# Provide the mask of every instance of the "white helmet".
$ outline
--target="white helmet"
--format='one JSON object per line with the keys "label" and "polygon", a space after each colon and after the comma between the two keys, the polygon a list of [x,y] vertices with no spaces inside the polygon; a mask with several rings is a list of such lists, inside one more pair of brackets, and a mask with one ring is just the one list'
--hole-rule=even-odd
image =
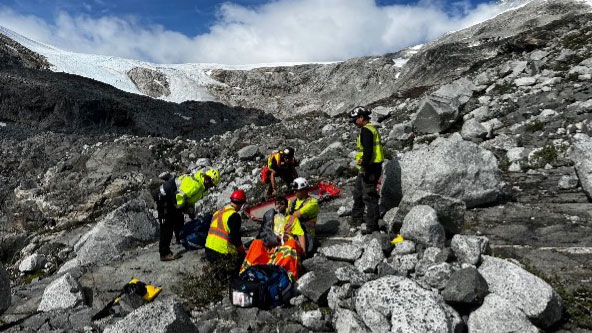
{"label": "white helmet", "polygon": [[302,177],[298,177],[293,181],[292,186],[295,190],[300,190],[309,188],[309,184],[307,180],[306,179]]}

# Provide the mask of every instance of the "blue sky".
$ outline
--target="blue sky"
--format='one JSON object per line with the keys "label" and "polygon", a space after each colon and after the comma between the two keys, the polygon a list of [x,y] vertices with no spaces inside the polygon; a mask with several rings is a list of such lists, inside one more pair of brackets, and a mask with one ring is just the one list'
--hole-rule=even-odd
{"label": "blue sky", "polygon": [[160,1],[146,0],[1,0],[0,5],[0,24],[26,36],[71,51],[111,55],[160,63],[207,62],[234,64],[277,62],[336,61],[358,56],[387,53],[428,41],[452,30],[457,30],[492,17],[501,11],[492,0],[302,0],[236,0],[226,1],[204,0],[197,1],[179,0]]}

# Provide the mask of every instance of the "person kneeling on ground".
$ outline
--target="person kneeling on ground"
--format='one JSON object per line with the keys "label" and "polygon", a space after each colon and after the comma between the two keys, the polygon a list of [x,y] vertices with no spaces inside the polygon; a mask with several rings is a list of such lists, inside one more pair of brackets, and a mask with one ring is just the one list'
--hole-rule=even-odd
{"label": "person kneeling on ground", "polygon": [[211,263],[217,263],[221,261],[235,261],[236,272],[244,257],[245,251],[241,238],[241,218],[239,212],[242,207],[246,202],[246,195],[244,191],[239,189],[234,191],[230,197],[230,204],[219,210],[213,215],[205,245],[205,251],[206,259]]}
{"label": "person kneeling on ground", "polygon": [[304,230],[306,239],[306,248],[304,248],[305,254],[308,257],[314,252],[315,246],[316,223],[319,210],[318,200],[309,196],[308,192],[310,188],[308,181],[302,177],[294,179],[292,186],[296,191],[296,198],[289,201],[287,211],[286,213],[290,215],[292,214],[298,218]]}
{"label": "person kneeling on ground", "polygon": [[269,210],[265,215],[263,225],[257,238],[251,244],[248,252],[241,268],[241,272],[245,270],[250,266],[261,264],[270,264],[282,267],[288,272],[294,281],[299,278],[300,262],[303,256],[306,245],[305,233],[299,220],[295,215],[285,215],[287,204],[287,198],[280,196],[275,199],[276,209]]}
{"label": "person kneeling on ground", "polygon": [[262,170],[262,172],[267,173],[264,178],[266,183],[268,184],[267,193],[268,198],[278,195],[278,185],[277,182],[280,177],[286,184],[290,185],[295,177],[299,177],[295,168],[298,164],[294,156],[295,151],[293,147],[288,147],[280,151],[272,153],[269,157],[267,167]]}

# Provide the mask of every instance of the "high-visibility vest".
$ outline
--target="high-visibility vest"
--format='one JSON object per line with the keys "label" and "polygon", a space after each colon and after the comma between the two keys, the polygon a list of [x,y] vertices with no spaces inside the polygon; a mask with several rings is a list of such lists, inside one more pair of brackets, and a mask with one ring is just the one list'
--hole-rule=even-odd
{"label": "high-visibility vest", "polygon": [[176,180],[177,191],[176,198],[176,204],[178,208],[179,208],[187,204],[189,205],[193,205],[200,199],[201,199],[206,191],[203,178],[202,172],[198,172],[193,175],[183,175],[179,176]]}
{"label": "high-visibility vest", "polygon": [[281,152],[275,152],[271,154],[268,159],[268,167],[271,169],[273,160],[275,160],[278,168],[282,166],[281,163]]}
{"label": "high-visibility vest", "polygon": [[236,247],[230,241],[230,230],[228,226],[228,220],[236,211],[230,204],[225,207],[217,211],[213,216],[206,241],[205,247],[222,254],[232,254],[237,253]]}
{"label": "high-visibility vest", "polygon": [[316,198],[309,197],[301,201],[299,207],[297,204],[298,199],[294,199],[289,201],[288,210],[288,214],[292,214],[299,219],[302,225],[306,227],[314,240],[316,225],[316,221],[318,213],[318,207],[317,212],[314,216],[304,216],[301,211],[301,209],[307,206],[314,205],[318,206],[318,202]]}
{"label": "high-visibility vest", "polygon": [[[373,136],[373,155],[370,163],[378,163],[383,162],[384,158],[383,149],[381,141],[380,135],[376,129],[371,123],[367,123],[364,127],[371,131]],[[361,170],[361,165],[357,163],[362,159],[363,155],[363,147],[361,143],[361,133],[357,138],[357,142],[356,142],[358,150],[356,153],[356,167]]]}
{"label": "high-visibility vest", "polygon": [[285,217],[286,222],[283,227],[283,231],[282,233],[287,235],[292,236],[292,230],[296,224],[296,223],[300,223],[299,219],[293,213]]}

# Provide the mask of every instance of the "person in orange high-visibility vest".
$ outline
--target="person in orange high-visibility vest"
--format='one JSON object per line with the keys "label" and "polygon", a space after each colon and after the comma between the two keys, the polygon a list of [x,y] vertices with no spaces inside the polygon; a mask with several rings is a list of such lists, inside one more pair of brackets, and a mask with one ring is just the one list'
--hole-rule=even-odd
{"label": "person in orange high-visibility vest", "polygon": [[266,213],[267,221],[264,221],[267,225],[263,227],[258,238],[253,241],[250,246],[240,271],[242,272],[252,265],[270,264],[283,267],[291,276],[295,280],[299,279],[300,263],[306,245],[306,241],[303,228],[300,223],[299,219],[294,215],[285,215],[287,204],[287,199],[282,196],[277,196],[275,203],[275,210],[272,209]]}
{"label": "person in orange high-visibility vest", "polygon": [[239,189],[234,191],[230,197],[230,204],[219,210],[213,215],[205,245],[205,251],[206,259],[210,262],[216,262],[220,260],[228,260],[238,255],[238,266],[244,257],[245,251],[241,238],[241,217],[238,213],[246,201],[246,195],[244,191]]}

